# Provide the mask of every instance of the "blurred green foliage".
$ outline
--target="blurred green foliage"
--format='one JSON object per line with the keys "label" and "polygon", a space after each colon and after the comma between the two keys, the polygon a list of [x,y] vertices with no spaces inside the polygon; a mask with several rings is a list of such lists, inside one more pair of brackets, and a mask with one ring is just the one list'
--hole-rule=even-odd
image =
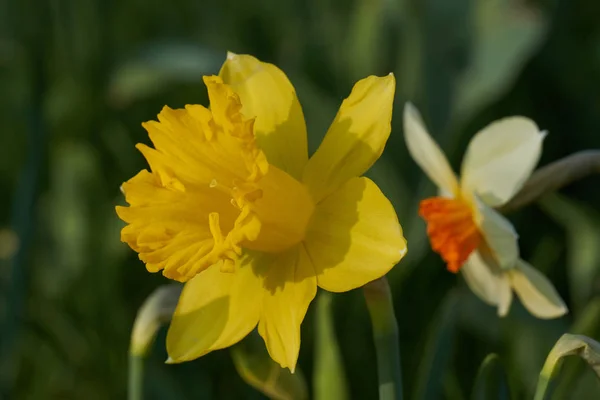
{"label": "blurred green foliage", "polygon": [[[600,338],[600,255],[598,251],[600,188],[598,178],[590,178],[567,187],[562,193],[510,216],[520,233],[522,255],[552,279],[572,312],[557,321],[534,320],[516,301],[508,317],[499,321],[495,311],[469,293],[460,277],[447,273],[438,256],[429,251],[423,223],[415,212],[419,200],[434,190],[408,155],[401,135],[403,101],[410,100],[420,108],[430,129],[457,168],[469,137],[486,124],[505,115],[527,115],[548,131],[541,165],[584,148],[600,148],[600,2],[593,0],[252,0],[178,0],[171,2],[156,0],[0,0],[0,341],[0,399],[124,399],[130,331],[138,306],[164,278],[147,273],[135,254],[119,241],[120,224],[113,207],[123,202],[118,186],[146,165],[133,144],[149,141],[139,123],[154,118],[162,106],[180,107],[189,103],[208,103],[200,76],[217,73],[227,51],[251,54],[282,67],[296,87],[308,121],[310,150],[314,150],[354,81],[367,75],[394,72],[398,82],[393,131],[383,157],[369,173],[394,203],[409,242],[409,254],[390,274],[400,332],[404,390],[409,399],[469,399],[480,366],[488,353],[497,352],[515,399],[531,399],[540,368],[553,344],[566,331]],[[184,365],[165,365],[164,328],[146,365],[145,392],[148,399],[214,399],[263,398],[237,375],[229,351],[219,351]],[[375,398],[377,389],[376,365],[368,314],[360,291],[335,296],[331,305],[340,354],[351,399]],[[600,383],[575,360],[568,359],[558,380],[556,399],[597,399]],[[303,324],[300,366],[308,378],[315,372],[315,303]]]}

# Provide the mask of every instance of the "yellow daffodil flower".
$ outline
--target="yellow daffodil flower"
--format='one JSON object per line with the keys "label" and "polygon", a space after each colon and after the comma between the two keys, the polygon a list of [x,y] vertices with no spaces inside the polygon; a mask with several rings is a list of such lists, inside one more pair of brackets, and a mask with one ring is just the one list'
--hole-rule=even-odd
{"label": "yellow daffodil flower", "polygon": [[342,105],[316,153],[308,159],[306,125],[295,91],[285,74],[274,65],[261,62],[252,56],[229,54],[218,76],[205,77],[211,108],[191,104],[182,109],[163,108],[156,120],[143,124],[155,148],[138,144],[152,171],[144,170],[122,185],[129,207],[117,207],[117,214],[128,224],[121,232],[122,240],[137,252],[149,271],[161,271],[168,278],[186,282],[168,332],[167,349],[171,362],[187,361],[238,342],[257,326],[273,360],[293,371],[296,365],[300,344],[300,325],[318,287],[334,292],[349,291],[386,274],[406,254],[406,243],[392,205],[372,181],[360,176],[379,158],[389,136],[395,85],[394,75],[379,77],[371,76],[358,82]]}
{"label": "yellow daffodil flower", "polygon": [[425,199],[420,204],[419,213],[427,221],[427,231],[433,250],[439,253],[446,263],[449,270],[455,273],[461,271],[473,292],[486,302],[497,307],[499,316],[505,316],[511,306],[513,289],[528,311],[538,318],[555,318],[567,313],[567,308],[551,283],[546,277],[520,258],[516,232],[510,222],[493,208],[505,204],[516,194],[530,175],[538,162],[545,133],[540,131],[534,122],[524,117],[510,117],[494,122],[483,129],[472,138],[462,164],[460,182],[456,177],[442,151],[429,135],[416,108],[407,103],[404,112],[404,131],[406,144],[412,157],[439,189],[441,196]]}

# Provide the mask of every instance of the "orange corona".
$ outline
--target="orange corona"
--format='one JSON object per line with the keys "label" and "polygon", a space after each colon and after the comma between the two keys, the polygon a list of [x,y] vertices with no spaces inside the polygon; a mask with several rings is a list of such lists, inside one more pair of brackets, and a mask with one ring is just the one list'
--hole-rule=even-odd
{"label": "orange corona", "polygon": [[481,235],[473,218],[473,214],[469,205],[464,200],[439,197],[431,197],[420,202],[419,215],[424,218],[427,223],[427,232],[433,250],[440,254],[446,263],[449,271],[457,273],[472,252],[477,248],[481,241]]}

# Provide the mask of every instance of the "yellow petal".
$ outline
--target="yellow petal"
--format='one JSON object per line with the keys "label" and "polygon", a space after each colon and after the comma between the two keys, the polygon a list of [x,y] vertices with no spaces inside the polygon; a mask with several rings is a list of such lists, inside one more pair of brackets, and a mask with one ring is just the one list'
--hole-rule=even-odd
{"label": "yellow petal", "polygon": [[458,193],[458,183],[455,175],[444,154],[437,144],[431,137],[427,131],[418,110],[410,103],[406,103],[404,110],[404,136],[407,147],[413,159],[438,188],[444,193],[451,193],[455,195]]}
{"label": "yellow petal", "polygon": [[343,292],[359,287],[386,274],[406,254],[407,248],[403,233],[395,212],[389,201],[372,181],[364,178],[354,178],[322,201],[316,208],[312,223],[309,227],[305,241],[305,248],[314,264],[319,287],[333,292]]}
{"label": "yellow petal", "polygon": [[221,272],[221,263],[212,266],[197,275],[186,283],[180,298],[167,335],[167,351],[171,362],[181,362],[195,359],[211,351],[231,346],[243,338],[257,325],[259,318],[261,298],[264,292],[261,286],[262,280],[256,276],[252,265],[255,260],[247,256],[239,260],[233,273]]}
{"label": "yellow petal", "polygon": [[274,259],[264,278],[264,294],[258,331],[264,340],[271,358],[277,362],[283,368],[288,368],[294,373],[298,357],[300,346],[300,327],[310,303],[316,295],[317,284],[313,267],[307,255],[302,246],[298,246]]}
{"label": "yellow petal", "polygon": [[462,181],[464,186],[473,191],[487,204],[492,207],[500,206],[510,200],[523,185],[530,175],[537,164],[542,150],[542,142],[545,136],[545,132],[540,132],[538,127],[532,120],[522,117],[510,117],[492,123],[476,134],[469,144],[462,166]]}
{"label": "yellow petal", "polygon": [[344,100],[321,145],[309,161],[304,172],[303,180],[309,187],[315,201],[319,201],[342,185],[351,178],[361,176],[380,157],[390,133],[393,101],[395,89],[395,77],[391,74],[385,77],[370,76],[356,83],[349,97]]}
{"label": "yellow petal", "polygon": [[242,112],[249,118],[256,117],[254,128],[257,142],[266,155],[269,163],[278,167],[299,180],[308,158],[307,151],[307,137],[304,116],[294,88],[284,73],[274,65],[262,62],[251,56],[228,53],[227,59],[221,68],[220,75],[224,82],[230,85],[239,96],[243,105]]}
{"label": "yellow petal", "polygon": [[506,218],[496,211],[477,199],[476,221],[483,235],[485,242],[491,251],[495,260],[501,269],[509,269],[514,267],[519,257],[518,236],[512,225]]}
{"label": "yellow petal", "polygon": [[559,317],[567,313],[568,309],[552,284],[544,275],[523,260],[519,260],[515,269],[508,271],[512,287],[527,310],[536,317],[544,319],[550,319]]}

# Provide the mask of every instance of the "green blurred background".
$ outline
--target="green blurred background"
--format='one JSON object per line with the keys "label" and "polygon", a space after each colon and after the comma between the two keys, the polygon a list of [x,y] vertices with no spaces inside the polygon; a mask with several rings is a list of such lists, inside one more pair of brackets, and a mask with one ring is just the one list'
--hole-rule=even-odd
{"label": "green blurred background", "polygon": [[[438,256],[430,251],[422,222],[415,212],[419,200],[435,191],[408,155],[402,136],[402,104],[409,99],[420,108],[431,131],[457,168],[469,138],[479,129],[496,118],[517,114],[529,116],[550,133],[545,140],[541,165],[585,148],[600,148],[600,3],[596,0],[251,0],[150,0],[0,0],[0,399],[117,399],[126,397],[127,357],[130,330],[138,307],[152,290],[167,281],[162,276],[149,274],[133,252],[119,240],[120,223],[113,207],[124,202],[118,186],[146,165],[133,144],[148,141],[140,122],[154,118],[163,105],[208,104],[201,76],[218,72],[227,50],[251,54],[282,67],[295,85],[307,119],[310,151],[314,151],[354,81],[367,75],[394,72],[398,82],[392,133],[384,156],[369,173],[394,203],[409,242],[409,254],[390,274],[400,329],[404,390],[408,399],[468,399],[481,361],[491,352],[499,353],[515,399],[531,399],[542,363],[557,338],[566,331],[600,338],[600,189],[599,178],[588,178],[510,216],[520,233],[522,256],[552,279],[572,312],[556,321],[535,320],[515,301],[508,317],[501,319],[467,289],[461,277],[447,272]],[[166,365],[163,328],[147,361],[145,390],[147,399],[258,399],[263,398],[237,375],[227,349],[181,365]],[[349,392],[354,400],[376,398],[377,382],[371,327],[361,291],[334,296],[333,317]],[[579,359],[567,360],[555,391],[554,399],[599,399],[600,385]],[[314,303],[303,325],[300,366],[312,389],[317,333]]]}

